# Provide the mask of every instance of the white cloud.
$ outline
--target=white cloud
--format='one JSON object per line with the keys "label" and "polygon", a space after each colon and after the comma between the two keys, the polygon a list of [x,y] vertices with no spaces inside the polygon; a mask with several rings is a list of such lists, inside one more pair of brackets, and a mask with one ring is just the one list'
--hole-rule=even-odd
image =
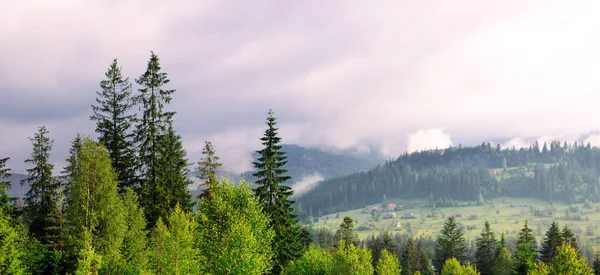
{"label": "white cloud", "polygon": [[305,193],[316,187],[319,182],[324,180],[324,179],[321,175],[317,174],[313,174],[311,175],[306,175],[304,176],[293,185],[292,188],[294,191],[294,196],[300,196]]}
{"label": "white cloud", "polygon": [[408,138],[408,144],[407,149],[408,153],[430,149],[443,149],[452,146],[452,141],[450,135],[446,133],[441,129],[429,129],[425,130],[420,130],[409,135]]}

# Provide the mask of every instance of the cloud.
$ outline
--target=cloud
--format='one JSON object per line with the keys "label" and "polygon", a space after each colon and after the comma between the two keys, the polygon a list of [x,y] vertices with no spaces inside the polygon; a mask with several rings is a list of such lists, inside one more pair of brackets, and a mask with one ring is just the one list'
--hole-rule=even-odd
{"label": "cloud", "polygon": [[317,186],[319,182],[323,181],[324,179],[321,175],[317,174],[314,174],[310,175],[306,175],[304,176],[293,185],[292,188],[294,191],[294,196],[300,196],[305,193],[311,190]]}
{"label": "cloud", "polygon": [[408,145],[407,149],[408,153],[430,149],[442,149],[450,147],[453,144],[450,136],[441,129],[430,129],[426,130],[420,130],[408,136]]}
{"label": "cloud", "polygon": [[118,58],[126,75],[133,79],[142,74],[151,50],[157,53],[172,82],[167,87],[177,89],[170,109],[177,111],[176,124],[192,162],[199,159],[203,140],[212,140],[227,169],[237,172],[250,168],[250,153],[259,148],[267,111],[272,107],[277,114],[284,143],[341,148],[372,148],[387,156],[434,146],[446,147],[449,143],[475,144],[496,139],[502,144],[517,136],[527,142],[547,135],[576,140],[584,134],[600,130],[600,115],[597,111],[600,70],[600,38],[592,35],[600,26],[600,3],[590,0],[573,3],[548,2],[539,0],[486,2],[471,0],[445,1],[423,0],[366,2],[357,0],[327,2],[312,0],[294,2],[269,0],[246,1],[182,0],[176,5],[157,0],[91,1],[64,0],[56,2],[7,0],[0,3],[0,88],[0,155],[6,154],[12,157],[10,165],[17,171],[24,171],[23,160],[29,152],[27,137],[32,135],[38,125],[47,125],[56,141],[53,157],[58,162],[66,157],[68,144],[78,130],[93,134],[93,125],[88,119],[99,83],[112,59]]}

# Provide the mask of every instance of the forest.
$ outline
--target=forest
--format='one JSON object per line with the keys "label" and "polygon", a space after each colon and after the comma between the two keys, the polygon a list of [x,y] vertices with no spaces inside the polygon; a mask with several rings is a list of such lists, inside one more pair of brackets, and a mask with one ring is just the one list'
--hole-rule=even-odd
{"label": "forest", "polygon": [[[492,148],[489,143],[481,146],[427,151],[404,155],[372,170],[331,179],[295,201],[290,198],[295,193],[287,183],[292,179],[285,168],[287,160],[273,110],[267,113],[264,135],[258,138],[264,147],[257,149],[251,183],[243,179],[238,182],[216,175],[222,164],[212,143],[206,140],[201,159],[191,163],[173,123],[177,112],[168,108],[176,89],[170,89],[169,75],[162,70],[159,57],[152,51],[145,71],[133,81],[123,75],[117,59],[113,60],[101,81],[90,119],[96,126],[97,139],[83,132],[73,138],[66,167],[56,176],[50,159],[54,141],[47,127],[40,126],[31,138],[31,153],[27,161],[27,178],[20,182],[8,182],[10,156],[0,156],[0,274],[366,274],[600,274],[600,254],[596,253],[591,265],[581,254],[576,236],[568,227],[553,223],[539,245],[526,221],[516,236],[496,235],[488,221],[473,245],[465,240],[463,228],[453,217],[449,217],[435,238],[393,234],[387,231],[363,240],[358,239],[353,218],[345,217],[336,231],[321,230],[300,223],[298,214],[314,211],[332,211],[381,201],[381,195],[404,197],[433,197],[432,202],[449,203],[453,200],[474,200],[504,195],[534,196],[571,201],[598,201],[596,160],[600,154],[589,146],[552,144],[521,149]],[[200,195],[194,199],[189,187],[191,170],[195,171],[204,186]],[[13,183],[29,187],[24,199],[11,198],[7,191]],[[489,173],[494,168],[499,174]]]}
{"label": "forest", "polygon": [[390,198],[424,198],[434,201],[437,206],[450,206],[460,201],[477,201],[481,198],[488,200],[504,196],[517,197],[530,197],[570,203],[596,202],[600,201],[600,149],[584,144],[554,141],[549,144],[533,143],[529,148],[503,148],[486,143],[473,147],[458,146],[445,149],[429,150],[405,154],[394,160],[369,170],[326,180],[297,200],[299,205],[298,210],[302,217],[324,215],[350,209],[354,209],[381,202],[383,196]]}

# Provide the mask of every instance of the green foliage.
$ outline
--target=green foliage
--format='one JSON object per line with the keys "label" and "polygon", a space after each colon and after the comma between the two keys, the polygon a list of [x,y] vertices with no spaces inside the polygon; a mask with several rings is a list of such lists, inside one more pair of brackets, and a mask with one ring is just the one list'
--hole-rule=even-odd
{"label": "green foliage", "polygon": [[560,230],[556,222],[552,222],[551,226],[549,228],[546,233],[546,237],[545,237],[542,245],[542,249],[540,253],[541,255],[540,257],[543,262],[547,263],[551,262],[554,258],[556,254],[556,248],[562,245],[563,241]]}
{"label": "green foliage", "polygon": [[496,248],[497,242],[493,231],[490,227],[489,221],[486,221],[480,238],[476,240],[477,249],[475,253],[475,263],[479,271],[484,275],[492,275],[492,269],[496,254]]}
{"label": "green foliage", "polygon": [[12,207],[10,204],[10,198],[7,191],[11,188],[11,183],[6,179],[11,176],[10,169],[6,167],[6,162],[11,158],[5,157],[7,158],[0,158],[0,211],[8,215],[12,212]]}
{"label": "green foliage", "polygon": [[371,253],[366,249],[357,247],[351,244],[345,249],[346,245],[343,240],[338,243],[338,248],[333,255],[333,267],[330,274],[335,275],[345,275],[349,274],[358,275],[373,275],[374,270],[371,264]]}
{"label": "green foliage", "polygon": [[21,260],[24,254],[22,249],[26,247],[20,247],[18,233],[10,224],[9,217],[4,214],[2,209],[0,209],[0,274],[25,274],[25,267]]}
{"label": "green foliage", "polygon": [[595,251],[593,261],[593,266],[592,264],[593,270],[595,275],[599,275],[600,273],[600,251]]}
{"label": "green foliage", "polygon": [[441,275],[475,275],[479,274],[473,266],[469,264],[465,266],[461,266],[460,262],[455,258],[453,257],[446,260],[443,267],[441,271]]}
{"label": "green foliage", "polygon": [[[179,136],[175,134],[172,128],[174,112],[164,110],[165,105],[169,103],[175,90],[166,90],[162,87],[170,82],[167,73],[162,72],[159,57],[152,52],[145,71],[140,77],[136,79],[136,83],[140,85],[139,94],[133,97],[134,101],[139,106],[142,116],[138,118],[134,133],[134,140],[138,147],[140,164],[138,168],[141,174],[140,203],[145,212],[149,228],[154,226],[159,217],[165,218],[175,204],[180,203],[186,210],[190,205],[187,186],[190,182],[181,177],[187,170],[187,162],[184,158],[185,152],[182,148]],[[173,197],[174,194],[182,195],[182,197]]]}
{"label": "green foliage", "polygon": [[[82,139],[76,150],[76,154],[74,158],[78,160],[78,164],[72,172],[68,175],[66,189],[69,196],[66,211],[66,241],[68,249],[74,255],[93,252],[88,258],[98,254],[102,255],[104,267],[110,269],[121,258],[120,251],[127,228],[125,217],[125,210],[118,194],[117,176],[111,164],[108,152],[102,145],[87,137]],[[81,241],[87,239],[88,234],[90,239],[89,245]]]}
{"label": "green foliage", "polygon": [[556,256],[548,266],[548,274],[569,274],[590,275],[594,274],[592,269],[587,265],[587,261],[584,257],[580,257],[577,252],[577,250],[567,243],[566,243],[556,248]]}
{"label": "green foliage", "polygon": [[562,238],[562,242],[567,243],[576,250],[578,250],[577,238],[576,237],[572,231],[565,225],[562,232],[561,231],[560,237]]}
{"label": "green foliage", "polygon": [[300,230],[292,206],[295,202],[288,198],[293,195],[293,189],[283,184],[291,178],[286,175],[287,171],[283,166],[287,163],[285,154],[281,149],[281,139],[278,135],[278,129],[275,127],[277,123],[272,111],[269,111],[266,123],[268,127],[264,135],[261,139],[264,148],[258,151],[259,157],[253,164],[257,171],[253,174],[257,179],[254,183],[259,186],[256,188],[255,193],[263,207],[265,212],[271,221],[271,226],[276,234],[273,242],[274,262],[274,266],[273,273],[278,274],[283,267],[291,260],[298,258],[303,250],[300,235]]}
{"label": "green foliage", "polygon": [[548,270],[548,268],[546,264],[542,262],[536,262],[533,267],[529,273],[526,274],[530,275],[549,275]]}
{"label": "green foliage", "polygon": [[464,261],[466,258],[466,254],[467,250],[466,241],[464,237],[463,232],[459,227],[454,217],[449,217],[445,223],[441,231],[441,235],[438,237],[436,251],[435,266],[437,270],[441,270],[446,260],[451,258],[455,258],[460,261]]}
{"label": "green foliage", "polygon": [[379,260],[376,266],[376,273],[379,275],[397,275],[401,274],[401,268],[398,261],[398,257],[394,253],[390,253],[387,249],[383,249]]}
{"label": "green foliage", "polygon": [[430,266],[430,261],[427,255],[424,250],[414,243],[413,239],[409,238],[401,258],[402,272],[403,275],[410,275],[417,271],[420,271],[426,274],[428,274]]}
{"label": "green foliage", "polygon": [[502,247],[496,259],[495,260],[493,267],[492,272],[493,275],[509,275],[513,274],[513,262],[511,258],[511,255],[509,251],[506,247]]}
{"label": "green foliage", "polygon": [[198,163],[197,172],[198,170],[198,178],[203,181],[203,184],[207,186],[202,196],[210,197],[210,190],[212,186],[218,184],[218,180],[216,175],[217,169],[223,165],[219,162],[220,158],[215,154],[215,150],[211,142],[205,140],[205,145],[202,151],[203,156]]}
{"label": "green foliage", "polygon": [[211,198],[201,198],[198,207],[197,217],[198,225],[197,233],[198,247],[201,253],[207,260],[202,268],[203,272],[213,274],[262,274],[271,270],[272,266],[271,259],[273,255],[271,244],[275,235],[269,224],[269,219],[263,211],[257,197],[253,196],[251,186],[242,180],[237,187],[230,183],[227,179],[223,179],[211,192]]}
{"label": "green foliage", "polygon": [[339,227],[337,234],[339,236],[340,240],[343,240],[346,246],[345,248],[346,248],[350,245],[358,245],[358,237],[355,232],[354,227],[354,222],[352,218],[348,216],[346,216],[343,220]]}
{"label": "green foliage", "polygon": [[131,84],[128,77],[122,77],[121,68],[118,64],[117,59],[114,59],[105,74],[106,79],[100,81],[100,86],[103,91],[97,92],[96,105],[92,105],[93,114],[89,118],[97,123],[95,131],[99,134],[99,142],[105,146],[108,150],[112,165],[115,170],[119,184],[119,189],[122,194],[127,188],[136,187],[135,162],[135,150],[133,142],[133,135],[130,130],[132,123],[135,119],[134,115],[127,112],[134,106],[131,97]]}
{"label": "green foliage", "polygon": [[82,242],[86,243],[85,248],[80,252],[79,259],[75,273],[77,275],[84,275],[99,274],[102,267],[102,256],[97,254],[94,249],[91,243],[91,237],[89,232],[84,232]]}
{"label": "green foliage", "polygon": [[283,270],[282,274],[289,275],[326,275],[332,273],[333,264],[332,255],[322,248],[313,245],[309,245],[309,246],[305,253],[298,259],[290,262],[288,266]]}
{"label": "green foliage", "polygon": [[184,212],[177,204],[174,209],[167,218],[167,225],[159,218],[153,233],[151,244],[150,267],[154,274],[199,274],[201,270],[201,257],[200,250],[194,246],[195,240],[194,236],[197,228],[197,224],[192,214]]}
{"label": "green foliage", "polygon": [[123,200],[123,204],[125,212],[125,224],[127,227],[124,237],[121,252],[123,258],[120,267],[120,273],[134,274],[138,274],[147,269],[148,262],[147,239],[146,240],[147,231],[145,230],[146,226],[143,209],[139,206],[137,194],[132,189],[128,189],[124,195]]}
{"label": "green foliage", "polygon": [[514,269],[517,274],[526,274],[534,268],[534,259],[536,256],[536,252],[533,248],[531,243],[525,243],[517,244],[517,249],[514,262],[515,266]]}
{"label": "green foliage", "polygon": [[49,164],[50,152],[52,150],[53,142],[48,136],[48,130],[42,125],[30,140],[33,145],[33,150],[30,158],[24,162],[32,164],[32,168],[27,169],[28,177],[21,182],[22,185],[29,185],[29,190],[26,194],[24,216],[29,226],[29,232],[42,243],[54,248],[58,247],[59,243],[59,209],[57,204],[58,192],[61,184],[53,177],[52,172],[55,165]]}

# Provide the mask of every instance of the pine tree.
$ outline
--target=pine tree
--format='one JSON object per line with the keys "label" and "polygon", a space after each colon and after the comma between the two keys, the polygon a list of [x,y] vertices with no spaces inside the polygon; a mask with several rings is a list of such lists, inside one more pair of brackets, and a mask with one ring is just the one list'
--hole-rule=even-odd
{"label": "pine tree", "polygon": [[534,246],[536,242],[531,230],[528,226],[528,222],[526,220],[522,229],[519,233],[517,241],[517,250],[515,256],[515,267],[514,267],[516,274],[525,275],[529,273],[534,267],[534,260],[536,257],[536,250]]}
{"label": "pine tree", "polygon": [[338,234],[340,238],[340,240],[343,240],[346,246],[347,249],[349,245],[358,245],[358,238],[356,235],[354,228],[354,222],[352,218],[348,216],[346,216],[343,220],[339,227],[338,232]]}
{"label": "pine tree", "polygon": [[492,272],[493,275],[512,275],[513,273],[513,267],[512,269],[513,264],[509,250],[505,247],[500,248],[500,252],[495,260]]}
{"label": "pine tree", "polygon": [[137,119],[137,122],[134,133],[134,140],[138,146],[138,155],[139,165],[138,170],[141,174],[140,185],[140,204],[145,209],[148,226],[151,227],[155,224],[160,214],[168,213],[169,209],[161,209],[171,205],[167,198],[169,192],[162,186],[160,186],[160,173],[163,167],[160,167],[161,149],[161,142],[172,141],[172,139],[160,138],[167,134],[175,112],[164,111],[164,106],[169,103],[175,90],[167,90],[162,87],[170,82],[167,73],[162,72],[158,56],[151,52],[151,56],[148,62],[146,72],[136,79],[136,83],[140,85],[139,94],[133,97],[134,102],[138,105],[141,111],[141,117]]}
{"label": "pine tree", "polygon": [[463,235],[463,231],[459,228],[454,218],[451,215],[445,223],[442,230],[440,235],[437,240],[436,255],[435,262],[435,266],[437,270],[442,270],[443,267],[446,260],[451,258],[455,258],[459,261],[463,261],[466,260],[466,254],[467,250],[466,241]]}
{"label": "pine tree", "polygon": [[215,150],[211,142],[205,140],[205,145],[202,151],[203,156],[198,163],[197,172],[198,170],[198,178],[203,182],[201,183],[205,185],[206,189],[201,196],[210,198],[210,192],[211,186],[217,185],[218,180],[216,175],[217,169],[223,165],[219,162],[220,158],[215,154]]}
{"label": "pine tree", "polygon": [[599,250],[594,253],[593,265],[592,265],[594,272],[595,275],[600,275],[600,250]]}
{"label": "pine tree", "polygon": [[562,241],[563,242],[569,244],[570,244],[570,246],[576,250],[578,250],[577,238],[576,237],[572,231],[565,225],[561,234],[560,233]]}
{"label": "pine tree", "polygon": [[499,239],[496,252],[495,257],[498,257],[502,249],[507,247],[507,242],[505,233],[501,233],[500,235],[500,239]]}
{"label": "pine tree", "polygon": [[563,240],[559,228],[556,222],[552,222],[551,226],[547,231],[542,245],[542,249],[540,252],[541,260],[546,263],[551,262],[554,258],[556,254],[556,248],[563,244]]}
{"label": "pine tree", "polygon": [[187,176],[189,172],[189,166],[186,157],[186,152],[182,144],[180,136],[176,134],[171,124],[166,135],[162,135],[159,139],[159,156],[158,162],[160,169],[158,172],[159,177],[155,189],[148,193],[148,195],[158,195],[154,198],[158,203],[152,206],[146,211],[155,218],[160,217],[166,217],[169,211],[178,205],[186,212],[191,212],[192,208],[191,193],[188,187],[192,182]]}
{"label": "pine tree", "polygon": [[5,157],[7,158],[0,158],[0,211],[8,215],[12,214],[12,208],[10,204],[10,198],[7,191],[11,188],[11,184],[7,177],[11,176],[9,168],[6,168],[6,162],[11,158]]}
{"label": "pine tree", "polygon": [[[81,140],[76,155],[71,157],[78,160],[78,164],[68,177],[67,189],[69,194],[66,211],[67,242],[69,249],[74,256],[88,251],[87,245],[91,246],[95,254],[102,255],[103,269],[112,270],[117,267],[117,263],[121,256],[121,249],[126,232],[125,215],[125,210],[118,194],[117,176],[111,164],[108,152],[102,145],[87,137]],[[89,238],[89,243],[81,242]]]}
{"label": "pine tree", "polygon": [[262,143],[265,147],[261,150],[256,152],[259,154],[257,161],[253,162],[254,166],[258,171],[252,175],[259,179],[255,182],[258,186],[255,190],[255,194],[259,199],[267,216],[271,219],[271,225],[275,232],[275,236],[273,244],[273,250],[275,254],[273,272],[278,275],[282,268],[291,260],[298,258],[302,250],[301,240],[299,236],[299,227],[292,206],[294,202],[288,198],[293,195],[293,189],[283,184],[292,177],[286,176],[287,170],[283,167],[287,163],[285,153],[281,150],[282,146],[279,144],[281,139],[278,135],[278,129],[275,127],[277,123],[272,111],[269,111],[266,123],[268,127],[264,135],[261,139]]}
{"label": "pine tree", "polygon": [[478,269],[482,275],[491,275],[494,262],[495,258],[496,246],[496,241],[494,233],[491,229],[488,221],[486,221],[480,238],[478,238],[476,242],[477,246],[477,249],[475,253],[475,263]]}
{"label": "pine tree", "polygon": [[91,120],[96,122],[96,127],[95,131],[99,134],[99,140],[108,150],[112,165],[116,171],[119,184],[120,193],[122,193],[128,188],[136,187],[135,162],[135,149],[133,143],[133,134],[131,130],[132,123],[135,119],[135,116],[129,112],[133,105],[131,98],[131,84],[128,77],[122,77],[121,68],[115,58],[105,74],[106,79],[100,81],[101,92],[97,92],[96,105],[92,105],[93,115],[89,116]]}
{"label": "pine tree", "polygon": [[29,230],[32,235],[42,243],[56,249],[59,243],[59,219],[57,201],[60,184],[53,176],[52,173],[54,166],[49,163],[50,151],[52,150],[53,142],[48,136],[48,131],[43,125],[34,136],[30,139],[33,145],[33,151],[30,158],[24,162],[33,164],[32,168],[27,169],[28,177],[20,183],[29,186],[29,190],[26,194],[25,200],[26,204],[24,213],[25,218],[29,225]]}

